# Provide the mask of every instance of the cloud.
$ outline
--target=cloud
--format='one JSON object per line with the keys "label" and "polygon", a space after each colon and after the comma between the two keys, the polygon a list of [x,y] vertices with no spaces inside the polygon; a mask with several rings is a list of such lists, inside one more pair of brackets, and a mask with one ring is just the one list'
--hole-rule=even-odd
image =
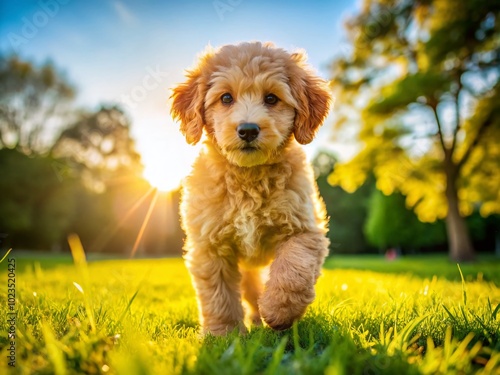
{"label": "cloud", "polygon": [[121,1],[116,0],[114,1],[113,2],[113,7],[121,21],[128,25],[128,26],[132,26],[138,23],[138,20],[130,9]]}

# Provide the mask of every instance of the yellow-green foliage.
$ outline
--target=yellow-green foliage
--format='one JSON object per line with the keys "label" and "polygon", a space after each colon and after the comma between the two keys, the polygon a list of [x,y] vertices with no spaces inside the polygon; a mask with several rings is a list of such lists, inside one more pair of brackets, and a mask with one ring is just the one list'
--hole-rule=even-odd
{"label": "yellow-green foliage", "polygon": [[[221,374],[413,374],[452,374],[459,373],[498,374],[500,363],[500,289],[494,282],[481,280],[469,281],[451,281],[438,277],[426,277],[345,269],[325,270],[317,286],[317,298],[305,317],[289,331],[277,333],[267,328],[254,328],[246,337],[233,333],[223,338],[198,336],[197,307],[189,276],[181,259],[129,260],[105,260],[86,263],[82,258],[76,266],[45,261],[41,263],[21,260],[17,261],[16,287],[17,308],[16,368],[8,368],[7,321],[0,320],[0,369],[9,369],[11,373],[70,374],[80,373],[141,374],[212,373]],[[7,311],[5,287],[0,289],[2,317]],[[6,280],[6,264],[0,263],[2,279]]]}

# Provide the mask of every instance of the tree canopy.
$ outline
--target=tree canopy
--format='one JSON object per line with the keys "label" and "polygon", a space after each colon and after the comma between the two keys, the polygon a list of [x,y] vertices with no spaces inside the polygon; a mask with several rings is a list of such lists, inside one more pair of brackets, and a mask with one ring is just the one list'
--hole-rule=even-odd
{"label": "tree canopy", "polygon": [[60,181],[52,167],[53,160],[47,157],[35,156],[30,157],[16,150],[4,148],[0,150],[0,162],[2,178],[0,180],[0,194],[2,198],[0,206],[0,231],[7,234],[10,244],[19,248],[42,248],[49,249],[62,240],[65,232],[70,226],[75,215],[74,188],[73,180],[67,179]]}
{"label": "tree canopy", "polygon": [[122,110],[117,107],[102,107],[96,112],[84,114],[73,124],[67,127],[60,135],[51,149],[51,153],[65,163],[78,169],[86,185],[93,190],[102,191],[111,183],[116,183],[116,179],[139,177],[143,169],[140,156],[135,149],[135,145],[130,133],[130,123]]}
{"label": "tree canopy", "polygon": [[413,208],[421,221],[431,222],[445,217],[451,257],[456,260],[474,259],[474,252],[464,219],[476,209],[484,216],[500,212],[500,76],[500,2],[487,0],[434,1],[386,0],[365,0],[359,14],[351,18],[346,24],[349,41],[352,47],[346,55],[336,58],[332,65],[332,87],[336,94],[339,111],[336,126],[338,133],[353,126],[359,129],[357,140],[361,143],[360,152],[351,160],[337,166],[328,181],[351,192],[360,187],[371,172],[375,175],[377,188],[387,195],[397,191],[404,194],[408,206]]}
{"label": "tree canopy", "polygon": [[131,122],[118,106],[104,106],[94,111],[75,108],[71,101],[75,93],[62,73],[49,63],[38,65],[14,56],[0,59],[0,179],[0,233],[6,247],[36,249],[62,249],[65,245],[65,238],[70,233],[78,233],[87,251],[123,252],[140,249],[153,253],[180,252],[182,234],[168,194],[160,195],[142,176],[142,164],[131,134]]}
{"label": "tree canopy", "polygon": [[65,124],[68,106],[75,95],[75,91],[73,87],[64,76],[52,63],[48,62],[40,66],[21,59],[17,55],[5,56],[0,53],[0,147],[14,148],[26,154],[40,154],[46,151],[51,142],[50,133],[54,133],[56,129]]}

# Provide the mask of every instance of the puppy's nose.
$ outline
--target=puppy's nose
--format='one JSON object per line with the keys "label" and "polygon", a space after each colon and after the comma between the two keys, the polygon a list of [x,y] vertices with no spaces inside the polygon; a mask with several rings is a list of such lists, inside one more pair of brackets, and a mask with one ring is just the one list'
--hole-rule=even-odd
{"label": "puppy's nose", "polygon": [[247,142],[250,142],[257,138],[259,134],[260,130],[259,126],[257,124],[253,123],[242,123],[237,127],[237,131],[239,138]]}

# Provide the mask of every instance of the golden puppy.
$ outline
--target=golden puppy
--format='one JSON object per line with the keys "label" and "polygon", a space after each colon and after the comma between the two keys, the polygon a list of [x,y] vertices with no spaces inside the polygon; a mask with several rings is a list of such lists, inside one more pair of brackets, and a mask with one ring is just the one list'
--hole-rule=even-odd
{"label": "golden puppy", "polygon": [[[257,325],[262,319],[275,330],[287,329],[302,316],[315,295],[314,286],[328,251],[324,205],[318,194],[311,169],[299,144],[309,144],[328,112],[331,98],[326,83],[309,69],[302,53],[288,53],[271,45],[256,42],[231,45],[206,52],[200,59],[198,66],[187,73],[187,81],[173,89],[172,115],[181,122],[180,129],[190,144],[197,143],[205,130],[204,148],[195,162],[191,173],[185,181],[181,206],[182,224],[186,234],[185,257],[197,294],[203,331],[218,335],[225,334],[237,327],[244,332],[242,299],[247,301],[249,318]],[[270,264],[269,278],[263,287],[259,268]]]}

